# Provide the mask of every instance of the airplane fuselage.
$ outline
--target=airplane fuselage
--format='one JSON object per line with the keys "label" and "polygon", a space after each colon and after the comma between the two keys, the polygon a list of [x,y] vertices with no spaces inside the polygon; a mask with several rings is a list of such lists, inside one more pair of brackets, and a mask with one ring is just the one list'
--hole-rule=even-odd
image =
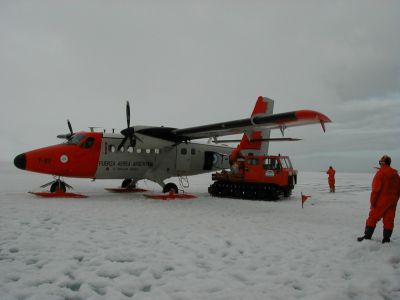
{"label": "airplane fuselage", "polygon": [[142,141],[137,143],[134,147],[129,146],[129,142],[118,150],[118,146],[123,138],[122,134],[97,132],[78,132],[64,143],[34,150],[24,153],[16,157],[14,162],[17,167],[30,171],[58,176],[100,179],[132,179],[136,181],[143,179],[148,179],[163,185],[164,180],[171,177],[194,175],[229,168],[228,156],[233,148],[224,146],[188,142],[178,143],[150,136],[139,135]]}

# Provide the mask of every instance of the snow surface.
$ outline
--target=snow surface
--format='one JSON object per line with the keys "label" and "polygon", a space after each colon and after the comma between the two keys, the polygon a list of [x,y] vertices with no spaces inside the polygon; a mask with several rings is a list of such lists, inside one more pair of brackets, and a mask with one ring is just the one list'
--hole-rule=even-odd
{"label": "snow surface", "polygon": [[[119,181],[95,181],[68,179],[77,192],[88,194],[88,199],[48,199],[38,198],[25,192],[49,181],[50,177],[16,170],[10,163],[1,163],[0,169],[0,299],[185,299],[385,299],[400,299],[400,225],[397,218],[391,244],[381,244],[382,224],[378,225],[373,240],[358,243],[355,238],[362,234],[369,207],[370,184],[373,174],[353,174],[337,173],[336,194],[329,194],[325,173],[299,173],[299,182],[291,198],[277,202],[266,202],[213,198],[206,193],[210,180],[210,174],[192,177],[189,192],[199,195],[198,199],[165,201],[145,199],[141,194],[113,194],[105,191],[103,187],[116,187]],[[159,192],[159,187],[151,182],[142,181],[139,186]],[[312,196],[301,209],[300,192]]]}

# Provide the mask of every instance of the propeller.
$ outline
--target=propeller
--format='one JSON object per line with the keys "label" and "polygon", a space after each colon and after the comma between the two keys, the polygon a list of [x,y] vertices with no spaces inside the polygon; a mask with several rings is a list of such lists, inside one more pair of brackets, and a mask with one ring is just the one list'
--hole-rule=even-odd
{"label": "propeller", "polygon": [[70,133],[67,134],[63,134],[57,135],[57,138],[66,139],[70,139],[74,133],[72,127],[72,126],[69,120],[67,120],[67,123]]}
{"label": "propeller", "polygon": [[127,101],[126,108],[127,128],[124,129],[120,132],[124,137],[120,144],[119,143],[118,150],[119,150],[123,147],[127,140],[129,139],[130,145],[131,147],[135,147],[136,145],[136,140],[143,142],[135,133],[135,131],[134,127],[130,127],[130,108],[129,101]]}

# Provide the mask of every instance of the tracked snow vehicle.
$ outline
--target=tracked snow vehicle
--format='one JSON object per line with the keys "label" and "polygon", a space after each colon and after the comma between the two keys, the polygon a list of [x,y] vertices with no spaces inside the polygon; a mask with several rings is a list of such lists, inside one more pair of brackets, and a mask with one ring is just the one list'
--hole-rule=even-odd
{"label": "tracked snow vehicle", "polygon": [[288,156],[257,156],[249,155],[237,161],[237,166],[232,166],[231,171],[225,171],[214,173],[212,175],[213,184],[208,188],[208,192],[212,195],[218,197],[224,197],[257,200],[276,200],[281,198],[290,196],[294,187],[297,182],[297,170],[293,169],[291,162]]}

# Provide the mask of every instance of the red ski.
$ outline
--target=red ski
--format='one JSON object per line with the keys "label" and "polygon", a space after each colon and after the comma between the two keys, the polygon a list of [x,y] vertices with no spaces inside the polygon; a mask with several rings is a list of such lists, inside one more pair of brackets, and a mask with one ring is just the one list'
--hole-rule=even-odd
{"label": "red ski", "polygon": [[53,192],[28,192],[30,193],[40,197],[49,198],[87,198],[88,196],[81,194],[66,192],[60,191],[57,191]]}

